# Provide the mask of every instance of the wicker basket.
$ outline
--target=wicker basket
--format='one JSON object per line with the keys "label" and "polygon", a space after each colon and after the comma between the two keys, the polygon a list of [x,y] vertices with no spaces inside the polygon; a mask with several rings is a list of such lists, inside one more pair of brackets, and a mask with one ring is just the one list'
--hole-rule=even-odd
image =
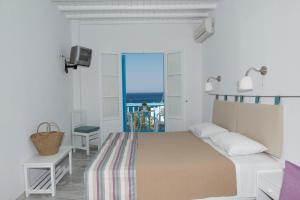
{"label": "wicker basket", "polygon": [[[44,122],[38,125],[37,132],[31,135],[31,139],[33,143],[38,151],[40,155],[52,155],[57,153],[61,144],[64,134],[65,133],[61,132],[57,124],[52,122],[51,123],[45,122]],[[40,127],[44,125],[46,125],[46,132],[39,132]],[[57,131],[51,131],[51,127],[54,127],[52,126],[56,127]]]}

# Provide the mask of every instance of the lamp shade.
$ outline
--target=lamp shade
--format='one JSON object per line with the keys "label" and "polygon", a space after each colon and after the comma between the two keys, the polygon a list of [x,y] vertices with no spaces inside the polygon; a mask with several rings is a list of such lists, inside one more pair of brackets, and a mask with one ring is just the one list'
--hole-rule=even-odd
{"label": "lamp shade", "polygon": [[212,83],[210,82],[206,82],[205,87],[205,91],[208,92],[212,91],[213,89]]}
{"label": "lamp shade", "polygon": [[239,85],[239,90],[244,90],[242,91],[247,90],[253,90],[253,82],[252,78],[248,76],[245,76],[240,80]]}

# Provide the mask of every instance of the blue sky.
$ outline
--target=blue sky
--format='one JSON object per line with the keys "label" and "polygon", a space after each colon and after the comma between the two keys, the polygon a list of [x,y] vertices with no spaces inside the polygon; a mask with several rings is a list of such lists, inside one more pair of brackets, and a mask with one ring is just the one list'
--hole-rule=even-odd
{"label": "blue sky", "polygon": [[126,55],[126,89],[127,93],[150,92],[163,92],[164,85],[163,81],[164,57],[163,53],[132,53],[130,54],[123,54]]}

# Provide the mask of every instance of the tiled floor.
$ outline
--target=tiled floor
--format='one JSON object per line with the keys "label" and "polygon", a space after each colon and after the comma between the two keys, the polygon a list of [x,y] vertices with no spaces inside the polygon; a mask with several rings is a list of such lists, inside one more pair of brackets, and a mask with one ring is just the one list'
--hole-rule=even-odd
{"label": "tiled floor", "polygon": [[24,197],[17,200],[73,200],[83,200],[84,198],[84,172],[86,167],[89,163],[94,157],[97,153],[97,151],[96,150],[92,150],[90,156],[86,156],[85,151],[81,151],[79,150],[75,153],[73,153],[73,174],[71,175],[67,174],[57,185],[56,189],[56,195],[55,197],[51,197],[51,195],[43,195],[33,194],[31,195],[27,198]]}

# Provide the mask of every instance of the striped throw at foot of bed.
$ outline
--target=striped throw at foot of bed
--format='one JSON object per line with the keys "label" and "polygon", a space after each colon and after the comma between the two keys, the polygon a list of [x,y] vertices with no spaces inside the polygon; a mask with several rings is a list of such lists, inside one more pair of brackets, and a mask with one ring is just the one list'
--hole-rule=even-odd
{"label": "striped throw at foot of bed", "polygon": [[88,169],[85,174],[86,178],[87,194],[88,200],[110,200],[114,199],[123,200],[136,200],[136,174],[135,161],[136,157],[137,145],[138,140],[137,133],[111,133],[101,148],[99,153],[96,157],[92,164]]}

